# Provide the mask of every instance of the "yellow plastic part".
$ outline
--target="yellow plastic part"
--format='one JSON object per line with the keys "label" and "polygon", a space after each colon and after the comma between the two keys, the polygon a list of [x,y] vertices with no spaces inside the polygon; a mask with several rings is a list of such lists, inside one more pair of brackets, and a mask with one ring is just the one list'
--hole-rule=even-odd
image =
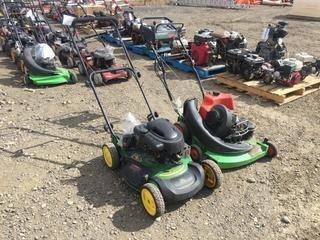
{"label": "yellow plastic part", "polygon": [[149,190],[145,188],[141,190],[141,197],[143,205],[149,215],[154,216],[155,216],[157,212],[157,208],[155,200],[153,196]]}

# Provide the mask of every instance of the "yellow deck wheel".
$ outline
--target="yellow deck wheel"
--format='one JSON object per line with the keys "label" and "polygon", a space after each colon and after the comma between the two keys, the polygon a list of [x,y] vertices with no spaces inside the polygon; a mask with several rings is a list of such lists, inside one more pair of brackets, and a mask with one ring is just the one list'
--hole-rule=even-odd
{"label": "yellow deck wheel", "polygon": [[140,194],[142,203],[144,208],[148,214],[152,217],[158,217],[164,214],[165,210],[165,205],[163,197],[158,187],[155,185],[151,183],[145,183],[141,189],[141,193]]}
{"label": "yellow deck wheel", "polygon": [[105,144],[102,148],[103,156],[105,162],[108,168],[113,169],[114,169],[118,168],[120,164],[119,155],[117,150],[114,146],[110,147],[106,145]]}
{"label": "yellow deck wheel", "polygon": [[210,160],[205,160],[201,162],[201,164],[204,170],[205,174],[205,186],[211,189],[216,189],[220,187],[222,183],[223,175],[220,168],[219,167],[214,161]]}

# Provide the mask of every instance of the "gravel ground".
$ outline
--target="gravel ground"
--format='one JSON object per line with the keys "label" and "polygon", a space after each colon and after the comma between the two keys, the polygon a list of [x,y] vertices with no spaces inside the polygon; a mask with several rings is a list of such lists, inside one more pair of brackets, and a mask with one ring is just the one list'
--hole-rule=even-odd
{"label": "gravel ground", "polygon": [[[205,82],[206,90],[232,91],[237,101],[237,113],[254,121],[258,127],[255,135],[260,138],[267,137],[279,146],[280,156],[272,161],[263,160],[245,168],[224,172],[224,181],[221,189],[212,193],[205,190],[188,202],[169,206],[166,215],[154,222],[146,215],[139,201],[139,197],[126,186],[116,173],[106,169],[102,160],[100,146],[111,140],[103,130],[103,120],[91,91],[83,83],[46,88],[23,89],[21,75],[7,57],[0,55],[0,62],[0,170],[0,239],[236,239],[320,239],[320,156],[319,141],[320,108],[318,102],[319,92],[310,95],[281,107],[260,99],[217,86],[211,81]],[[230,10],[166,6],[156,8],[140,7],[135,12],[140,16],[167,16],[186,24],[189,38],[198,29],[205,27],[217,30],[235,30],[243,32],[253,48],[259,39],[262,29],[270,22],[276,22],[289,12],[290,8],[266,7],[256,7],[244,10]],[[115,126],[126,112],[131,112],[143,120],[148,112],[133,80],[101,87],[98,91]],[[160,114],[174,121],[176,117],[171,107],[161,84],[153,72],[152,61],[133,54],[134,62],[143,75],[143,85],[151,104]],[[320,57],[319,22],[297,21],[289,20],[290,32],[285,41],[291,53],[303,50]],[[201,97],[192,75],[176,71],[177,77],[172,72],[168,75],[173,92],[183,100],[191,96]],[[116,50],[119,62],[123,62],[122,51]]]}

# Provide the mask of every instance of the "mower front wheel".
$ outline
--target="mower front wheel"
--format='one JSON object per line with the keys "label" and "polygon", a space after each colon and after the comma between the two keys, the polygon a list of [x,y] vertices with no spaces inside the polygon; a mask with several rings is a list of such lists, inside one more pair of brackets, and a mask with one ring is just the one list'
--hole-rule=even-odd
{"label": "mower front wheel", "polygon": [[266,156],[272,159],[273,158],[277,157],[278,153],[278,149],[277,148],[273,143],[269,142],[265,143],[268,145],[268,150]]}
{"label": "mower front wheel", "polygon": [[93,79],[96,86],[98,86],[103,85],[104,81],[103,80],[102,74],[98,74],[100,73],[96,74],[93,76]]}
{"label": "mower front wheel", "polygon": [[120,165],[120,161],[119,154],[115,146],[108,147],[110,146],[106,145],[103,145],[102,149],[103,155],[104,160],[107,167],[113,170],[117,169]]}
{"label": "mower front wheel", "polygon": [[218,189],[222,184],[223,175],[221,170],[217,164],[212,160],[207,159],[202,161],[201,164],[204,170],[205,174],[205,186],[211,189]]}
{"label": "mower front wheel", "polygon": [[76,74],[74,72],[70,71],[69,70],[70,77],[68,83],[72,84],[76,84],[78,82],[78,78]]}
{"label": "mower front wheel", "polygon": [[165,213],[165,204],[164,199],[161,193],[159,188],[154,184],[150,183],[147,183],[142,186],[140,193],[141,201],[145,210],[151,217],[155,218],[159,217]]}

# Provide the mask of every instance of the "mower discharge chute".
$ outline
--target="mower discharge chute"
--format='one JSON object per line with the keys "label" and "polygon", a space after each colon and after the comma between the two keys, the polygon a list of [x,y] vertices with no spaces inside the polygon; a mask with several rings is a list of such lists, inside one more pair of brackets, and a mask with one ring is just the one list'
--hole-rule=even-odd
{"label": "mower discharge chute", "polygon": [[[94,18],[78,19],[74,20],[73,25],[79,22],[90,21],[108,21],[112,23],[119,38],[130,67],[125,67],[114,69],[116,71],[130,71],[138,85],[149,111],[148,122],[139,124],[133,127],[131,132],[124,134],[119,134],[115,132],[111,123],[97,94],[94,82],[95,75],[112,71],[109,69],[104,69],[89,71],[85,68],[85,73],[88,82],[93,91],[101,111],[106,122],[106,129],[111,133],[112,145],[103,145],[103,154],[105,162],[108,168],[115,169],[120,169],[120,172],[130,187],[140,192],[141,200],[146,211],[150,216],[155,217],[161,216],[165,211],[165,202],[173,202],[186,200],[192,197],[200,191],[204,184],[204,172],[201,166],[193,162],[189,155],[189,148],[185,143],[182,135],[174,125],[164,118],[158,118],[156,113],[153,112],[146,97],[139,79],[140,75],[134,67],[127,50],[124,44],[117,26],[116,18],[112,17],[96,17]],[[73,43],[80,55],[80,51],[73,39]],[[82,64],[86,65],[81,57]]]}

